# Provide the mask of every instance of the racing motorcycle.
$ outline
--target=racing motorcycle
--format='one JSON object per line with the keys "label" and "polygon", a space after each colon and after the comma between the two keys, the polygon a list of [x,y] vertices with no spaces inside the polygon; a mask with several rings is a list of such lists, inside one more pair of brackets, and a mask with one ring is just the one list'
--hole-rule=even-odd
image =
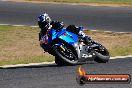
{"label": "racing motorcycle", "polygon": [[48,50],[47,52],[54,56],[55,56],[55,63],[58,65],[74,65],[85,62],[90,61],[95,61],[99,63],[104,63],[108,62],[108,61],[110,57],[108,50],[102,45],[100,43],[93,41],[95,40],[89,39],[89,41],[86,45],[83,40],[79,38],[77,34],[74,33],[69,31],[65,28],[62,28],[58,30],[53,28],[51,30],[50,38],[48,39],[49,45],[48,43],[49,48],[48,46]]}

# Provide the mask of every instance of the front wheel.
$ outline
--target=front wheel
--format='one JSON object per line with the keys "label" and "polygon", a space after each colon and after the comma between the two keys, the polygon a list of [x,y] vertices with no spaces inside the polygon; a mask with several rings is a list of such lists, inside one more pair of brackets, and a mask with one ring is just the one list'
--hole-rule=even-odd
{"label": "front wheel", "polygon": [[[75,53],[75,49],[74,51],[73,48],[68,45],[64,44],[61,46],[55,46],[56,62],[58,65],[62,65],[64,63],[68,65],[74,65],[78,63],[78,59]],[[62,48],[63,48],[63,49],[62,50]],[[58,57],[58,58],[57,59],[57,57]]]}
{"label": "front wheel", "polygon": [[64,60],[58,57],[55,57],[55,63],[59,66],[66,66],[67,64]]}
{"label": "front wheel", "polygon": [[94,49],[95,56],[96,56],[94,60],[99,63],[105,63],[109,61],[110,56],[108,51],[105,47],[100,44],[99,43],[97,48],[96,46]]}

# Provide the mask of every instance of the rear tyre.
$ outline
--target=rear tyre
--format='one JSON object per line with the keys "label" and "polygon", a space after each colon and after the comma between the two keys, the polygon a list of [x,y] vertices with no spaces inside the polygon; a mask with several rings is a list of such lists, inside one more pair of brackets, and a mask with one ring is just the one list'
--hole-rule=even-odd
{"label": "rear tyre", "polygon": [[99,63],[105,63],[109,61],[110,56],[108,51],[104,46],[100,45],[100,46],[97,50],[96,48],[94,52],[95,54],[95,59],[94,60]]}

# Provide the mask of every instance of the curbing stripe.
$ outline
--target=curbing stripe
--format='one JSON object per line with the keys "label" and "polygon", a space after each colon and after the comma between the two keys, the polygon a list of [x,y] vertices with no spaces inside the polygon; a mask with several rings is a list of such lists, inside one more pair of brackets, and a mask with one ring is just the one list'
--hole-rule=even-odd
{"label": "curbing stripe", "polygon": [[26,26],[24,25],[11,25],[14,26]]}
{"label": "curbing stripe", "polygon": [[111,59],[116,59],[121,58],[119,59],[126,58],[130,58],[131,57],[132,59],[132,55],[127,55],[129,56],[117,56],[109,58]]}
{"label": "curbing stripe", "polygon": [[1,25],[12,25],[10,24],[0,24]]}
{"label": "curbing stripe", "polygon": [[[24,26],[28,26],[28,25],[21,25],[13,24],[15,25],[9,24],[0,24],[0,25],[4,25],[5,27],[5,25],[9,26],[7,25],[12,26],[20,27]],[[35,28],[40,26],[30,25],[29,26],[30,27],[35,27]]]}
{"label": "curbing stripe", "polygon": [[6,65],[0,66],[0,68],[9,68],[22,67],[34,66],[38,66],[49,65],[55,64],[54,60],[53,62],[48,62],[36,63],[23,64],[10,65]]}
{"label": "curbing stripe", "polygon": [[[8,24],[0,24],[1,25],[9,25],[18,27],[21,26],[20,27],[24,26],[28,26],[29,25],[19,25],[15,24],[16,25]],[[31,25],[28,27],[31,27],[36,28],[40,26]],[[112,33],[114,31],[104,31],[102,32]],[[114,32],[117,33],[130,33],[128,32]],[[100,30],[96,30],[90,29],[90,31],[98,31]],[[86,30],[85,28],[84,30]]]}
{"label": "curbing stripe", "polygon": [[[54,60],[53,62],[48,62],[36,63],[22,64],[10,65],[6,65],[0,66],[0,68],[14,68],[23,67],[36,66],[41,66],[50,65],[54,65],[55,64]],[[132,55],[127,55],[129,56],[119,56],[109,58],[111,59],[118,59],[127,58],[131,57],[132,59]]]}
{"label": "curbing stripe", "polygon": [[29,27],[33,27],[36,28],[40,26],[31,26]]}

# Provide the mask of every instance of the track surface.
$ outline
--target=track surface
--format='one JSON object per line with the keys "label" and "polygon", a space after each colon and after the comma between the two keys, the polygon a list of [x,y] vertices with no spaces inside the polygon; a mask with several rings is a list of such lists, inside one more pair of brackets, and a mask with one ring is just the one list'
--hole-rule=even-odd
{"label": "track surface", "polygon": [[[77,70],[79,66],[72,66],[58,67],[55,65],[49,65],[45,66],[40,66],[17,68],[4,69],[0,69],[0,87],[3,88],[130,88],[132,87],[132,83],[128,84],[87,84],[83,86],[79,86],[76,81]],[[102,74],[112,74],[110,73],[119,74],[128,74],[132,75],[132,65],[131,67],[132,59],[130,58],[126,58],[122,59],[110,60],[109,63],[102,64],[96,63],[92,63],[86,64],[82,66],[86,71],[89,74],[95,74],[93,73]]]}
{"label": "track surface", "polygon": [[66,24],[69,25],[69,24],[82,25],[86,28],[88,29],[103,30],[107,31],[126,32],[132,32],[132,8],[122,7],[102,7],[84,6],[71,5],[53,4],[42,4],[24,3],[8,2],[4,2],[0,1],[0,24],[9,24],[28,25],[37,25],[37,16],[41,14],[42,13],[46,12],[51,16],[53,20],[57,20],[62,21]]}

